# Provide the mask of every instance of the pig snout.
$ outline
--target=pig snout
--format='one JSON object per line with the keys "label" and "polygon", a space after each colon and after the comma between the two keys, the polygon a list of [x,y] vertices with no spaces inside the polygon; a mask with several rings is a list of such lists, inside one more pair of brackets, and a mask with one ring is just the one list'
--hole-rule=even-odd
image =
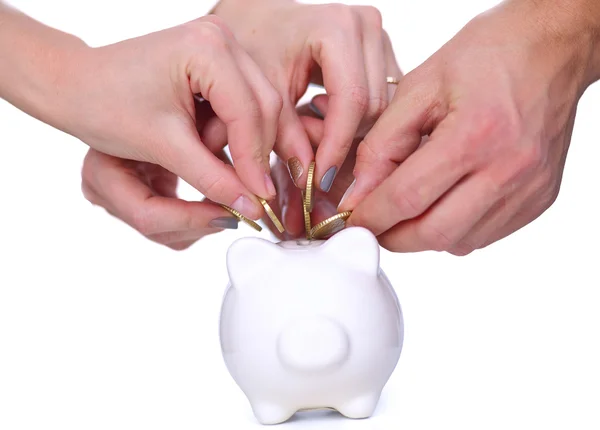
{"label": "pig snout", "polygon": [[321,316],[313,316],[295,320],[280,333],[277,342],[277,354],[282,364],[289,369],[302,372],[317,372],[341,366],[348,357],[350,350],[350,342],[349,337],[344,327],[337,322],[329,318]]}

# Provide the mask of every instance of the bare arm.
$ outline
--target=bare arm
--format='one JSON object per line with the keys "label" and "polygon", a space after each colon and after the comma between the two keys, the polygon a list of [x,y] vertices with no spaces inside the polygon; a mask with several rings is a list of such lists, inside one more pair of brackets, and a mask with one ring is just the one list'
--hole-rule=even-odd
{"label": "bare arm", "polygon": [[83,51],[89,49],[83,41],[74,36],[49,27],[37,21],[0,1],[0,74],[0,97],[36,118],[61,129],[69,128],[63,114],[69,103],[70,96],[64,83],[75,80],[73,64],[75,58]]}

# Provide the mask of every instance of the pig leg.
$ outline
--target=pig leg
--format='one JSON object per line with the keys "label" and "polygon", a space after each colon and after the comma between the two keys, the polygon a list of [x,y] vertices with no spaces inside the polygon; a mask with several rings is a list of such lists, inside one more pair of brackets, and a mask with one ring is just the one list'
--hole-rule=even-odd
{"label": "pig leg", "polygon": [[290,408],[279,405],[281,404],[262,401],[256,401],[252,406],[253,413],[258,421],[262,424],[278,424],[287,421],[296,411]]}
{"label": "pig leg", "polygon": [[363,395],[352,398],[340,404],[339,407],[335,408],[341,414],[349,418],[358,419],[367,418],[371,416],[375,410],[381,393],[368,393]]}

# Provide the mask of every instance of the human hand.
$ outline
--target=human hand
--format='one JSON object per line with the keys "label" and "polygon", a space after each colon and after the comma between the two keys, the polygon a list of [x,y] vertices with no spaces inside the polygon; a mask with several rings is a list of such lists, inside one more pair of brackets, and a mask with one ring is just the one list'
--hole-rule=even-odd
{"label": "human hand", "polygon": [[528,224],[551,206],[558,194],[579,98],[593,80],[591,66],[594,38],[584,15],[552,2],[517,1],[506,2],[474,19],[428,60],[403,78],[389,107],[359,145],[355,173],[356,181],[339,207],[339,211],[354,210],[346,225],[367,227],[378,237],[381,245],[391,251],[410,252],[429,250],[447,251],[455,255],[466,255],[497,241]]}
{"label": "human hand", "polygon": [[[16,46],[26,53],[33,52],[30,57],[13,56],[14,67],[0,67],[0,76],[18,85],[2,85],[0,94],[17,106],[46,122],[80,139],[96,151],[115,157],[159,166],[184,180],[214,202],[230,206],[250,218],[258,220],[265,212],[256,196],[271,200],[275,193],[270,174],[269,158],[275,139],[281,106],[281,97],[218,17],[205,17],[168,29],[99,48],[92,48],[74,42],[74,38],[44,26],[11,10],[10,24],[4,32],[14,34]],[[236,168],[219,159],[210,148],[227,142]],[[44,49],[46,39],[53,41],[47,48],[52,55],[37,52]],[[213,115],[207,117],[200,106],[208,106]],[[43,65],[46,74],[39,75],[36,70]],[[209,101],[200,103],[195,94]]]}
{"label": "human hand", "polygon": [[[275,152],[286,163],[297,187],[304,189],[309,163],[316,159],[315,178],[316,188],[325,192],[329,191],[349,151],[355,136],[371,126],[388,104],[386,76],[400,77],[400,73],[389,38],[382,28],[381,14],[373,7],[346,6],[341,4],[307,5],[287,0],[222,0],[214,9],[215,14],[223,18],[242,45],[266,74],[284,100]],[[304,94],[310,82],[324,86],[330,100],[330,107],[316,155],[296,111],[297,102]]]}
{"label": "human hand", "polygon": [[176,190],[178,181],[177,176],[160,166],[150,163],[123,159],[102,153],[90,148],[85,158],[82,171],[82,191],[88,201],[103,208],[110,214],[124,222],[151,240],[175,250],[182,250],[186,249],[203,237],[227,229],[236,229],[239,221],[223,208],[209,202],[189,202],[178,198]]}
{"label": "human hand", "polygon": [[[277,157],[272,169],[272,174],[278,196],[270,204],[272,209],[282,222],[285,228],[284,234],[278,232],[268,216],[263,217],[263,220],[272,233],[280,240],[304,239],[306,230],[304,221],[303,202],[300,189],[294,185],[285,162]],[[310,215],[311,225],[315,225],[337,213],[337,207],[347,189],[353,180],[353,170],[355,165],[357,148],[364,135],[359,134],[355,137],[344,161],[329,192],[324,192],[315,188],[313,209]],[[329,113],[328,96],[320,95],[314,98],[310,104],[299,106],[296,110],[313,148],[316,150],[322,140],[324,131],[324,118]]]}

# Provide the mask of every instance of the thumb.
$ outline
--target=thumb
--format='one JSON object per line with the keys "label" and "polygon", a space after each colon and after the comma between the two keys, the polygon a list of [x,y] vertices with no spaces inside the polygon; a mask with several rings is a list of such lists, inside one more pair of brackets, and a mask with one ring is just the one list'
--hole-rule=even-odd
{"label": "thumb", "polygon": [[359,144],[354,172],[355,181],[350,187],[337,208],[341,211],[351,211],[372,191],[378,186],[405,160],[421,145],[423,135],[428,133],[424,126],[431,124],[432,115],[441,113],[432,111],[431,106],[433,105],[435,92],[426,86],[418,85],[408,75],[401,80],[391,103]]}

